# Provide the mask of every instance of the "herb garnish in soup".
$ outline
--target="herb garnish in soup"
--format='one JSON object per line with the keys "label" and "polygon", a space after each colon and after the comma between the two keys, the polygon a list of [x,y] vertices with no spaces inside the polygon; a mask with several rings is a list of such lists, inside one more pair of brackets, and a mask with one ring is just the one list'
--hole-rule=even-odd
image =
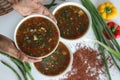
{"label": "herb garnish in soup", "polygon": [[66,39],[75,39],[79,38],[84,35],[87,31],[89,27],[89,19],[85,12],[80,8],[76,6],[70,5],[66,5],[68,6],[65,6],[56,11],[55,16],[57,20],[58,24],[58,26],[60,30],[61,37],[65,38]]}
{"label": "herb garnish in soup", "polygon": [[34,63],[34,64],[38,71],[40,71],[42,74],[50,76],[54,76],[59,74],[66,70],[66,69],[68,66],[70,62],[70,53],[68,49],[64,44],[60,42],[58,46],[58,47],[54,53],[51,53],[53,54],[45,58],[40,62]]}
{"label": "herb garnish in soup", "polygon": [[16,38],[18,46],[24,53],[30,56],[35,57],[39,57],[44,56],[51,52],[54,49],[58,42],[58,31],[54,24],[50,21],[42,17],[33,17],[31,18],[30,18],[23,22],[18,29],[17,32]]}

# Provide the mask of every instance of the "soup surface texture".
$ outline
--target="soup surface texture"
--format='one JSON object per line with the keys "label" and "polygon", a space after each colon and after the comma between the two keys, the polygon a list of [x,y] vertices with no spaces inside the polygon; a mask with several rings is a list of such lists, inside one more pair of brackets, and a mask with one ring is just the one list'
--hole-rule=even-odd
{"label": "soup surface texture", "polygon": [[89,19],[85,12],[80,8],[76,6],[70,5],[66,5],[68,6],[65,6],[57,10],[54,15],[55,15],[56,18],[58,22],[58,26],[60,30],[61,37],[65,38],[66,39],[76,39],[82,37],[87,31],[89,27]]}
{"label": "soup surface texture", "polygon": [[51,52],[56,46],[58,42],[59,37],[57,28],[55,26],[52,22],[45,18],[41,17],[33,17],[31,18],[30,18],[23,22],[20,26],[17,31],[16,38],[18,46],[24,53],[30,56],[35,57],[39,57],[44,56]]}
{"label": "soup surface texture", "polygon": [[70,62],[70,53],[68,49],[64,44],[60,42],[58,46],[58,47],[54,53],[51,53],[53,54],[45,58],[40,62],[38,62],[34,64],[38,71],[40,71],[42,74],[50,76],[54,76],[59,74],[66,70],[66,69],[68,66]]}

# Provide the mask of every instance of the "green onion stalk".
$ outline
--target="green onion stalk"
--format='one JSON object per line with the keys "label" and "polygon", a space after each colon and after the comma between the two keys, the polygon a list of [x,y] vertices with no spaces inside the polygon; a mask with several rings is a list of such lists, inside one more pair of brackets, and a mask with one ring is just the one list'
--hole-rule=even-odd
{"label": "green onion stalk", "polygon": [[[30,80],[34,80],[33,76],[31,74],[31,67],[29,63],[27,62],[21,62],[21,61],[10,56],[9,55],[2,52],[0,52],[0,54],[1,54],[8,57],[9,59],[10,57],[10,59],[18,68],[21,72],[23,77],[24,77],[24,80],[29,80],[28,78],[29,76]],[[8,67],[18,76],[19,80],[21,80],[21,78],[18,73],[17,70],[16,72],[14,68],[11,68],[13,67],[8,64],[2,61],[3,64]]]}
{"label": "green onion stalk", "polygon": [[[108,52],[109,51],[111,57],[114,63],[120,72],[120,68],[119,66],[114,58],[114,56],[118,58],[119,61],[120,59],[120,47],[118,43],[114,37],[111,31],[107,26],[107,25],[99,13],[96,8],[90,0],[81,0],[82,3],[90,13],[90,14],[92,18],[92,23],[93,21],[92,26],[93,30],[96,37],[97,41],[96,41],[99,45],[102,57],[105,64],[105,66],[109,79],[110,80],[112,80],[110,74],[106,58],[104,50],[105,48]],[[104,35],[103,32],[103,30],[105,30],[110,38],[111,38],[111,41],[107,40]],[[111,47],[108,47],[109,46]]]}
{"label": "green onion stalk", "polygon": [[53,6],[57,5],[58,4],[54,2],[57,0],[51,0],[53,1],[49,4],[43,5],[49,9]]}
{"label": "green onion stalk", "polygon": [[18,74],[18,72],[7,63],[3,61],[0,62],[2,63],[7,67],[11,69],[17,76],[19,80],[22,80],[21,76]]}
{"label": "green onion stalk", "polygon": [[[50,4],[45,4],[44,6],[48,8],[49,9],[52,7],[57,5],[58,4],[54,2],[57,0],[52,0]],[[63,1],[67,1],[65,0],[60,0]]]}

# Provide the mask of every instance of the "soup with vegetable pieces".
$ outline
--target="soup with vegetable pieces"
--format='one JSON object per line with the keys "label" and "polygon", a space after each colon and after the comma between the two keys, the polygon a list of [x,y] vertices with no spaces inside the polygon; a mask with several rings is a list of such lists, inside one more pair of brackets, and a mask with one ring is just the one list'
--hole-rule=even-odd
{"label": "soup with vegetable pieces", "polygon": [[56,13],[54,14],[57,20],[58,24],[58,26],[60,30],[61,37],[65,38],[66,39],[76,39],[82,37],[87,31],[89,27],[89,19],[85,12],[80,8],[76,6],[70,5],[66,6],[65,6],[56,11]]}
{"label": "soup with vegetable pieces", "polygon": [[31,18],[30,18],[23,22],[20,26],[17,31],[16,38],[17,43],[19,48],[26,54],[33,57],[39,57],[44,56],[50,53],[56,46],[58,42],[59,36],[58,31],[55,25],[50,21],[49,20],[42,17],[33,17]]}
{"label": "soup with vegetable pieces", "polygon": [[54,76],[59,74],[66,70],[66,69],[68,66],[70,62],[70,53],[68,49],[64,44],[60,42],[58,46],[58,47],[54,53],[51,53],[53,54],[45,58],[40,62],[34,63],[34,64],[38,71],[40,71],[42,74],[50,76]]}

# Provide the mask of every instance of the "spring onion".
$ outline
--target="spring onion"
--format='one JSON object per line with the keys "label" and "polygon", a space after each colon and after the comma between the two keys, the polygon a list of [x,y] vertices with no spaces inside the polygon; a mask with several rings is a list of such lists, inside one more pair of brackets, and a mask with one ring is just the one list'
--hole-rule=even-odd
{"label": "spring onion", "polygon": [[[0,54],[4,55],[11,59],[12,62],[16,64],[17,68],[18,67],[22,74],[24,78],[24,80],[28,80],[28,78],[29,76],[30,80],[34,80],[33,76],[31,74],[31,67],[29,63],[25,62],[21,62],[21,61],[10,56],[9,55],[2,52],[0,52]],[[16,71],[15,74],[17,75],[19,74],[16,74]],[[28,75],[28,76],[27,76],[27,75]]]}
{"label": "spring onion", "polygon": [[[95,34],[97,40],[99,40],[96,42],[100,44],[100,48],[101,54],[103,58],[105,65],[106,69],[109,79],[110,80],[112,80],[110,74],[106,58],[104,50],[104,48],[109,51],[111,57],[117,68],[120,70],[120,68],[114,58],[113,55],[117,57],[119,60],[120,58],[120,47],[118,43],[114,37],[112,33],[107,26],[107,25],[104,20],[103,20],[101,16],[93,4],[90,0],[81,0],[82,2],[82,3],[90,13],[92,18],[92,23],[93,21],[92,26],[93,30]],[[103,32],[103,30],[105,30],[110,38],[111,38],[111,41],[107,40],[104,35]],[[108,47],[109,46],[111,47]]]}
{"label": "spring onion", "polygon": [[11,69],[17,76],[19,79],[19,80],[23,80],[22,79],[16,70],[10,66],[10,65],[3,61],[1,61],[4,65]]}

